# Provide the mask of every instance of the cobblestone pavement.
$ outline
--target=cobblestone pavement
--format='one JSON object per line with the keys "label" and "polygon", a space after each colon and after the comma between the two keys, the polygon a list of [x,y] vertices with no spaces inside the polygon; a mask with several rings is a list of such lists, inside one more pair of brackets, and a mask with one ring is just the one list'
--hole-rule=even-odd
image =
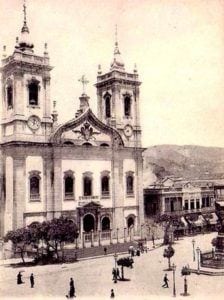
{"label": "cobblestone pavement", "polygon": [[[23,297],[23,299],[47,299],[47,297],[55,299],[64,299],[69,287],[69,281],[70,277],[74,277],[77,298],[81,298],[110,299],[110,291],[113,287],[115,294],[115,298],[120,299],[150,299],[173,298],[173,271],[163,271],[168,267],[167,259],[163,257],[164,246],[134,258],[134,269],[124,268],[125,278],[130,279],[128,281],[113,283],[111,274],[114,263],[114,257],[110,256],[82,261],[71,264],[15,268],[5,265],[0,265],[0,299],[11,299],[14,297]],[[188,288],[190,295],[189,299],[198,299],[202,297],[220,299],[222,298],[224,278],[221,276],[217,277],[192,274],[188,278]],[[181,275],[181,268],[188,263],[193,268],[197,268],[197,260],[193,263],[193,256],[192,237],[185,237],[174,244],[175,254],[171,261],[177,265],[176,274],[176,299],[184,298],[179,294],[183,292],[184,279]],[[211,241],[216,233],[194,236],[195,242],[195,250],[198,245],[202,251],[211,250]],[[161,288],[162,280],[165,272],[168,274],[170,288]],[[23,278],[25,283],[21,285],[16,285],[16,276],[19,271],[23,271]],[[34,272],[35,280],[35,287],[31,290],[29,282],[29,275]],[[151,241],[148,246],[152,249]]]}

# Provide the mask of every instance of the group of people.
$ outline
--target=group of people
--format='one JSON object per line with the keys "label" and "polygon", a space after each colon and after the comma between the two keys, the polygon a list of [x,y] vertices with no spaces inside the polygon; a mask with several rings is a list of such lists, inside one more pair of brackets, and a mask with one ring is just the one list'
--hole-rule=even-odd
{"label": "group of people", "polygon": [[[70,285],[69,283],[70,287],[69,290],[68,295],[65,296],[68,298],[72,298],[76,297],[75,293],[75,289],[74,282],[73,278],[70,278]],[[19,284],[23,284],[25,282],[22,279],[22,272],[20,271],[17,275],[17,282],[18,286]],[[30,278],[30,287],[33,288],[34,288],[34,277],[33,273],[31,273]]]}
{"label": "group of people", "polygon": [[[22,281],[22,277],[21,270],[17,275],[17,284],[22,284],[25,282]],[[32,289],[34,286],[34,277],[33,273],[31,273],[30,278],[30,285]]]}

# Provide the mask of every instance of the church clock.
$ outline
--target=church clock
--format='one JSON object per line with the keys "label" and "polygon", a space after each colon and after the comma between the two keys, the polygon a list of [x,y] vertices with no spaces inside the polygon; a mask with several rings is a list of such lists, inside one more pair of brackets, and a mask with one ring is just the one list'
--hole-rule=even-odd
{"label": "church clock", "polygon": [[38,117],[34,115],[33,115],[31,116],[30,116],[27,122],[28,126],[31,130],[38,130],[40,127],[41,123],[39,117]]}
{"label": "church clock", "polygon": [[126,125],[124,128],[124,133],[126,137],[131,137],[133,133],[133,129],[131,125]]}

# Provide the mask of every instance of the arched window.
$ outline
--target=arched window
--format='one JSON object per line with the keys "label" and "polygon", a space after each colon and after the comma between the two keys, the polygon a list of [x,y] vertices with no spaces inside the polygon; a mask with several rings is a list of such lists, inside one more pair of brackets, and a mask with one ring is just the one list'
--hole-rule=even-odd
{"label": "arched window", "polygon": [[125,96],[124,101],[124,113],[125,117],[127,117],[131,116],[131,101],[130,96]]}
{"label": "arched window", "polygon": [[8,85],[6,89],[7,99],[7,108],[9,109],[13,107],[13,89],[11,85],[9,87]]}
{"label": "arched window", "polygon": [[90,173],[85,173],[83,177],[83,192],[84,196],[92,196],[92,177]]}
{"label": "arched window", "polygon": [[29,105],[36,106],[38,105],[38,97],[39,85],[39,81],[38,81],[34,79],[33,79],[29,82],[28,86],[29,98]]}
{"label": "arched window", "polygon": [[102,231],[106,231],[110,230],[110,221],[109,217],[105,216],[105,218],[104,216],[101,222],[101,229]]}
{"label": "arched window", "polygon": [[134,179],[133,172],[128,172],[126,175],[126,190],[128,195],[133,195],[134,193]]}
{"label": "arched window", "polygon": [[108,171],[106,175],[105,172],[103,175],[102,173],[101,182],[101,192],[103,196],[108,196],[110,194],[109,179],[109,173]]}
{"label": "arched window", "polygon": [[74,196],[74,172],[70,170],[64,173],[64,194],[65,198],[73,198]]}
{"label": "arched window", "polygon": [[39,201],[40,199],[40,172],[38,171],[32,171],[31,173],[30,171],[29,184],[30,200],[33,201]]}
{"label": "arched window", "polygon": [[112,117],[111,116],[111,98],[108,94],[108,96],[106,96],[105,101],[105,116],[108,118]]}

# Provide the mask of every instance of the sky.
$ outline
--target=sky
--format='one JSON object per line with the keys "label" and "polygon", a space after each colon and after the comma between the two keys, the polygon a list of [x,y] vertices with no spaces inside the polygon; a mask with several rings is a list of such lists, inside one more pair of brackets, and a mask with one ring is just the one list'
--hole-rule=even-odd
{"label": "sky", "polygon": [[[44,43],[47,42],[51,65],[53,66],[51,85],[51,101],[56,100],[60,123],[66,121],[74,117],[79,105],[79,97],[82,92],[82,86],[78,80],[84,73],[89,81],[86,91],[90,98],[90,106],[96,114],[96,91],[95,87],[98,63],[102,65],[102,72],[108,72],[112,61],[115,38],[115,24],[117,24],[119,46],[125,66],[126,72],[132,72],[136,62],[140,79],[142,83],[140,93],[140,104],[143,147],[161,144],[173,144],[184,145],[189,144],[224,147],[224,4],[224,0],[62,0],[27,0],[27,22],[30,32],[31,39],[34,44],[35,54],[42,54],[44,50]],[[5,44],[8,55],[12,54],[15,44],[15,37],[19,36],[23,21],[22,0],[0,0],[0,51]]]}

